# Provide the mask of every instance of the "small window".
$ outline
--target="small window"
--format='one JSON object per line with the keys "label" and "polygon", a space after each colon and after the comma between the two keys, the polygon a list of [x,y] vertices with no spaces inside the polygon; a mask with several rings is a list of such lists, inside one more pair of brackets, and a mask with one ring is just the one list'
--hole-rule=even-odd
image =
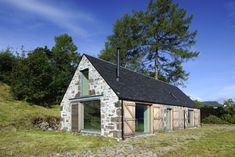
{"label": "small window", "polygon": [[82,71],[81,72],[81,94],[82,96],[86,96],[89,95],[89,71],[90,70],[86,69]]}

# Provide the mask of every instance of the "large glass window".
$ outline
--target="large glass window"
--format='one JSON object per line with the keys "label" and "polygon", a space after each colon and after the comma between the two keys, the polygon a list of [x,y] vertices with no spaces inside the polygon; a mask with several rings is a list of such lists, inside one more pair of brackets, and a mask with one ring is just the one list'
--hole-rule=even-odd
{"label": "large glass window", "polygon": [[89,101],[87,102],[83,102],[84,106],[84,129],[91,130],[100,130],[101,128],[101,123],[100,106],[100,101]]}
{"label": "large glass window", "polygon": [[89,70],[88,69],[84,69],[86,70],[81,71],[81,95],[84,96],[89,95],[89,72],[88,74]]}
{"label": "large glass window", "polygon": [[136,127],[135,131],[138,132],[149,132],[149,110],[148,106],[144,105],[137,104],[136,107]]}

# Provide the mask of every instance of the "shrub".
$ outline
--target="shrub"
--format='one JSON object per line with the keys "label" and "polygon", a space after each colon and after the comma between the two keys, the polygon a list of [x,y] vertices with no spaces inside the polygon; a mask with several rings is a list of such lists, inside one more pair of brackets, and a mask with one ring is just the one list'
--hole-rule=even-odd
{"label": "shrub", "polygon": [[200,107],[201,113],[201,117],[202,119],[206,118],[211,115],[216,115],[214,116],[220,117],[224,114],[226,114],[229,112],[225,112],[227,111],[222,107],[215,108],[206,106],[201,108]]}
{"label": "shrub", "polygon": [[202,123],[213,124],[226,124],[227,122],[223,120],[216,116],[212,115],[211,115],[207,117],[202,120]]}
{"label": "shrub", "polygon": [[235,124],[235,114],[233,115],[227,114],[223,114],[225,115],[222,115],[221,119],[229,123],[231,123]]}
{"label": "shrub", "polygon": [[231,123],[235,124],[235,114],[231,116],[233,117],[232,118]]}
{"label": "shrub", "polygon": [[232,123],[232,116],[229,114],[225,114],[221,116],[221,119],[229,123]]}

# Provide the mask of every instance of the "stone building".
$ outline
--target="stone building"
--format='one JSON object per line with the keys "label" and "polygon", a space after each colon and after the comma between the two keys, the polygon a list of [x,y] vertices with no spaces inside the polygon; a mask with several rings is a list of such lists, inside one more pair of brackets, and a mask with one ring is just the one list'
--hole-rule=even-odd
{"label": "stone building", "polygon": [[191,128],[200,126],[200,110],[196,108],[195,103],[178,88],[172,85],[153,79],[100,59],[84,54],[73,77],[61,103],[61,129],[69,131],[74,131],[83,133],[96,134],[104,136],[111,137],[118,139],[123,139],[130,136],[135,136],[143,134],[151,134],[163,130],[171,130]]}

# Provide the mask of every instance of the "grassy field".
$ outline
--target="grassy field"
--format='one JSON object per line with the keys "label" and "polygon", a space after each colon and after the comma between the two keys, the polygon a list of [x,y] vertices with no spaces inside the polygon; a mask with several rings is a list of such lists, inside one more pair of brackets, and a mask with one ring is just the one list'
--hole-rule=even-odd
{"label": "grassy field", "polygon": [[153,141],[149,144],[145,144],[146,146],[149,145],[149,147],[153,149],[153,148],[160,147],[159,151],[161,151],[161,147],[162,149],[167,151],[160,153],[163,157],[179,156],[177,157],[186,156],[184,157],[192,156],[205,157],[212,156],[225,157],[229,156],[234,157],[235,153],[235,125],[204,125],[200,128],[174,131],[172,132],[161,133],[153,137],[148,139],[147,141]]}
{"label": "grassy field", "polygon": [[32,130],[17,130],[13,129],[11,130],[1,131],[0,136],[0,156],[20,156],[18,157],[27,156],[45,156],[49,154],[56,153],[71,151],[80,151],[86,149],[92,149],[98,147],[104,146],[108,146],[117,142],[108,138],[88,136],[80,136],[79,134],[75,134],[59,132],[48,131]]}
{"label": "grassy field", "polygon": [[[235,125],[204,125],[200,128],[158,133],[154,135],[144,137],[130,138],[124,141],[120,142],[108,138],[89,136],[82,136],[78,134],[55,131],[43,131],[33,127],[31,123],[33,117],[59,116],[59,107],[47,108],[37,106],[21,101],[17,101],[12,98],[9,93],[9,87],[3,84],[0,84],[0,156],[46,156],[53,153],[76,152],[80,152],[85,150],[89,150],[96,154],[97,152],[101,152],[109,156],[114,156],[116,150],[123,150],[124,153],[129,154],[133,154],[146,156],[146,152],[150,152],[159,156],[164,156],[168,157],[173,156],[213,156],[224,157],[228,156],[235,157]],[[128,149],[130,145],[132,149]]]}
{"label": "grassy field", "polygon": [[174,156],[187,156],[208,157],[234,157],[235,155],[235,125],[206,125],[199,129],[196,129],[191,133],[198,134],[194,132],[198,131],[200,135],[201,133],[205,134],[200,137],[201,136],[195,136],[195,138],[189,139],[188,138],[189,142],[186,145],[179,147],[172,151],[169,151],[167,154],[163,155],[167,157]]}
{"label": "grassy field", "polygon": [[81,136],[78,134],[68,133],[57,131],[43,131],[33,127],[32,123],[32,119],[36,117],[44,117],[55,116],[59,117],[59,105],[51,108],[46,108],[35,105],[29,104],[23,101],[17,101],[12,98],[10,94],[10,89],[7,85],[0,83],[0,156],[20,156],[18,157],[27,156],[44,156],[51,153],[55,152],[74,151],[78,151],[82,149],[89,149],[106,145],[111,145],[117,141],[107,138],[88,136]]}

